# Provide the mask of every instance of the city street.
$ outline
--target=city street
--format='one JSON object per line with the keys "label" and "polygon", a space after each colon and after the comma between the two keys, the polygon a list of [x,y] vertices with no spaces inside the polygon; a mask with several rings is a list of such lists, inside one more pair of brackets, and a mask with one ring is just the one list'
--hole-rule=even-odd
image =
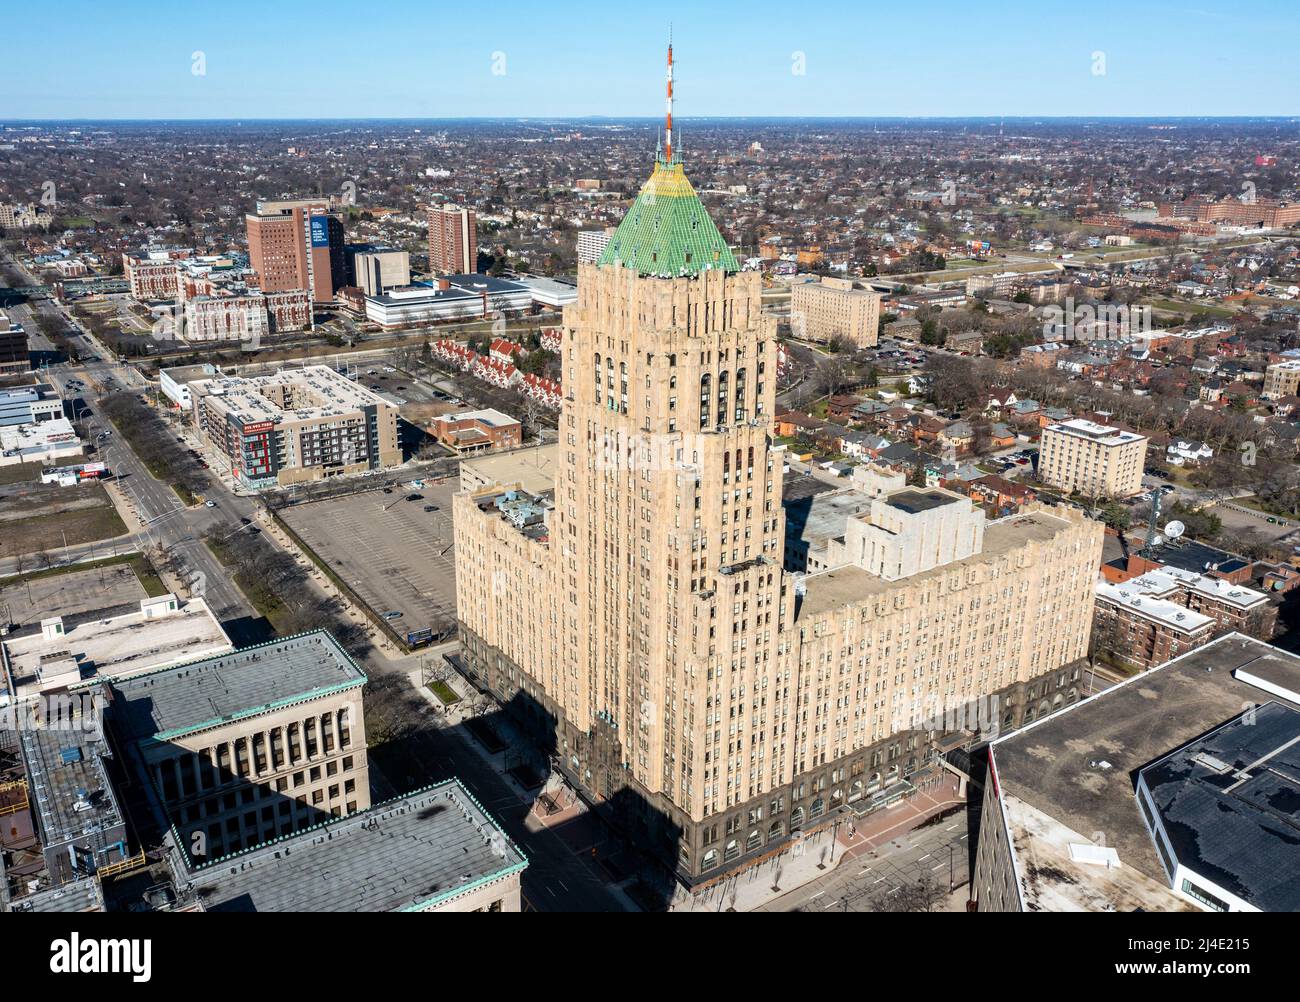
{"label": "city street", "polygon": [[[928,879],[949,899],[949,886],[959,891],[968,881],[969,842],[964,807],[926,826],[897,836],[869,851],[853,851],[831,872],[757,909],[763,911],[846,911],[865,912],[889,910],[887,898]],[[958,894],[960,909],[952,909],[951,901],[937,905],[934,910],[964,910],[964,894]]]}

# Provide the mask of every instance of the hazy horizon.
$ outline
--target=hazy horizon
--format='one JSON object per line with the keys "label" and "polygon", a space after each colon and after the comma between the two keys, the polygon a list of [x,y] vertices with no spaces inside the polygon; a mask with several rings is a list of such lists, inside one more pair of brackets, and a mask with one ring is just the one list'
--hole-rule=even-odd
{"label": "hazy horizon", "polygon": [[992,11],[951,0],[936,0],[921,13],[907,5],[875,6],[832,0],[800,12],[769,0],[699,6],[667,2],[642,8],[577,0],[560,7],[501,0],[487,17],[450,17],[429,5],[400,0],[366,11],[345,0],[287,1],[274,5],[233,0],[221,5],[102,5],[72,0],[60,7],[57,45],[12,45],[0,67],[0,121],[129,121],[322,120],[370,120],[624,117],[661,115],[669,25],[675,42],[677,111],[680,118],[1036,118],[1049,115],[1086,118],[1291,117],[1300,78],[1293,50],[1300,12],[1289,0],[1261,0],[1248,10],[1222,0],[1200,0],[1194,9],[1168,0],[1097,0],[1087,5],[1047,5],[1008,0]]}

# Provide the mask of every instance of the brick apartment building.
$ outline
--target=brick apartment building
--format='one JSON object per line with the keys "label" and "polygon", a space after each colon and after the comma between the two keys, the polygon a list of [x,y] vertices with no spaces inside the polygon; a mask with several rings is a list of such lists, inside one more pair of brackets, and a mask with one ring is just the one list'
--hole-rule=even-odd
{"label": "brick apartment building", "polygon": [[476,215],[473,210],[450,204],[429,207],[427,215],[428,227],[429,267],[431,273],[443,275],[471,274],[477,271]]}
{"label": "brick apartment building", "polygon": [[255,212],[245,215],[250,265],[256,274],[259,288],[266,292],[308,290],[314,303],[325,303],[334,300],[334,290],[346,284],[342,222],[331,213],[327,199],[305,199],[300,200],[258,201]]}
{"label": "brick apartment building", "polygon": [[1122,581],[1104,580],[1098,582],[1094,626],[1094,648],[1110,660],[1121,661],[1146,669],[1191,651],[1228,632],[1237,632],[1269,641],[1276,628],[1277,609],[1264,593],[1224,579],[1165,566]]}

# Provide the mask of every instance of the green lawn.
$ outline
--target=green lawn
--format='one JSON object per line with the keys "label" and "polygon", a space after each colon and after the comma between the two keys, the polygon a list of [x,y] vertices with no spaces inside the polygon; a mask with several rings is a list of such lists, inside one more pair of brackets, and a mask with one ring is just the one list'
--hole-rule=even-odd
{"label": "green lawn", "polygon": [[1239,310],[1206,303],[1187,301],[1180,301],[1168,299],[1157,299],[1144,304],[1150,306],[1154,309],[1174,312],[1195,314],[1202,313],[1228,318],[1236,315]]}
{"label": "green lawn", "polygon": [[435,694],[444,705],[451,706],[462,699],[446,682],[436,680],[428,684],[428,688]]}

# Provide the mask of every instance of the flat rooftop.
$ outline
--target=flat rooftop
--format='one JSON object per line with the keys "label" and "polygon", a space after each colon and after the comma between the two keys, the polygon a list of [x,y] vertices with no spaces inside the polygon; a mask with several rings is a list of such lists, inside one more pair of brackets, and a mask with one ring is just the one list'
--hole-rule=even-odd
{"label": "flat rooftop", "polygon": [[273,641],[214,657],[112,681],[114,732],[125,742],[149,740],[162,741],[255,715],[284,704],[364,685],[366,675],[328,632],[322,630]]}
{"label": "flat rooftop", "polygon": [[828,539],[843,536],[846,519],[870,509],[871,499],[861,491],[850,488],[809,495],[795,501],[787,501],[784,506],[787,526],[786,541],[797,540],[813,545],[825,543]]}
{"label": "flat rooftop", "polygon": [[1060,432],[1098,442],[1105,445],[1116,445],[1145,440],[1143,436],[1084,419],[1073,419],[1049,426],[1049,430]]}
{"label": "flat rooftop", "polygon": [[434,419],[439,422],[476,421],[494,427],[501,427],[513,425],[520,423],[516,419],[498,410],[490,408],[480,409],[442,415]]}
{"label": "flat rooftop", "polygon": [[1196,612],[1170,600],[1158,597],[1137,584],[1139,577],[1117,585],[1099,578],[1096,588],[1096,594],[1099,599],[1104,599],[1137,615],[1165,626],[1187,633],[1193,633],[1216,622],[1213,618]]}
{"label": "flat rooftop", "polygon": [[519,484],[526,492],[537,494],[554,488],[558,444],[549,444],[498,453],[461,461],[461,490],[475,490],[486,486]]}
{"label": "flat rooftop", "polygon": [[843,489],[829,484],[818,478],[805,474],[795,473],[784,477],[783,482],[783,503],[788,506],[795,502]]}
{"label": "flat rooftop", "polygon": [[805,580],[806,592],[796,618],[801,618],[836,609],[871,595],[883,594],[899,588],[911,587],[917,582],[948,574],[958,569],[979,565],[1034,540],[1045,542],[1074,524],[1067,519],[1041,510],[1035,510],[987,523],[982,552],[896,581],[888,581],[854,565],[810,575]]}
{"label": "flat rooftop", "polygon": [[[391,410],[394,406],[377,393],[322,364],[298,368],[286,368],[271,374],[255,376],[216,376],[190,382],[191,392],[219,400],[235,419],[246,424],[308,420],[352,414],[366,407]],[[282,407],[267,394],[287,391],[290,395],[289,406]]]}
{"label": "flat rooftop", "polygon": [[888,505],[909,514],[917,514],[936,509],[956,502],[959,498],[951,494],[940,491],[925,491],[908,489],[887,496],[886,501]]}
{"label": "flat rooftop", "polygon": [[[433,283],[413,283],[407,286],[390,288],[380,295],[366,297],[367,301],[373,302],[389,307],[425,303],[430,301],[480,299],[485,295],[489,297],[497,295],[528,293],[529,288],[520,283],[483,274],[454,274],[443,276]],[[438,284],[442,280],[448,284],[448,288],[442,289]]]}
{"label": "flat rooftop", "polygon": [[[1022,892],[1028,910],[1130,910],[1138,906],[1157,911],[1183,907],[1182,899],[1175,897],[1140,814],[1135,792],[1138,771],[1239,715],[1245,706],[1267,702],[1278,697],[1237,677],[1238,670],[1267,673],[1292,680],[1292,690],[1300,683],[1300,658],[1242,634],[1228,634],[1190,653],[1053,714],[991,744],[991,753],[1017,857]],[[1114,870],[1070,861],[1052,847],[1064,838],[1087,842],[1100,831],[1122,865]]]}
{"label": "flat rooftop", "polygon": [[1167,541],[1156,548],[1155,559],[1165,565],[1165,569],[1175,568],[1196,573],[1205,573],[1210,570],[1225,569],[1240,562],[1242,558],[1229,552],[1182,536],[1177,541]]}
{"label": "flat rooftop", "polygon": [[124,823],[103,758],[108,752],[93,698],[72,698],[56,709],[41,707],[37,724],[18,727],[28,787],[44,845],[48,848],[73,839],[100,849],[110,844],[112,830]]}
{"label": "flat rooftop", "polygon": [[[140,608],[109,610],[62,617],[64,633],[48,639],[39,628],[30,628],[21,635],[11,635],[2,642],[11,680],[19,700],[62,685],[75,685],[80,681],[125,677],[167,665],[231,651],[230,639],[204,600],[194,599],[163,615],[147,616]],[[80,678],[49,679],[53,662],[75,663]]]}
{"label": "flat rooftop", "polygon": [[216,376],[217,370],[209,363],[200,363],[191,365],[165,368],[161,371],[170,379],[179,384],[202,378]]}
{"label": "flat rooftop", "polygon": [[435,907],[476,888],[527,868],[528,860],[457,779],[421,791],[212,862],[188,873],[205,910],[217,912],[377,912],[414,911]]}
{"label": "flat rooftop", "polygon": [[1125,586],[1134,591],[1165,595],[1172,593],[1181,586],[1198,594],[1244,611],[1268,603],[1268,597],[1263,592],[1219,578],[1175,567],[1166,567],[1147,572],[1126,582]]}
{"label": "flat rooftop", "polygon": [[1275,701],[1241,714],[1207,736],[1191,742],[1140,772],[1179,863],[1263,911],[1290,912],[1300,910],[1300,869],[1297,865],[1300,836],[1300,710]]}

